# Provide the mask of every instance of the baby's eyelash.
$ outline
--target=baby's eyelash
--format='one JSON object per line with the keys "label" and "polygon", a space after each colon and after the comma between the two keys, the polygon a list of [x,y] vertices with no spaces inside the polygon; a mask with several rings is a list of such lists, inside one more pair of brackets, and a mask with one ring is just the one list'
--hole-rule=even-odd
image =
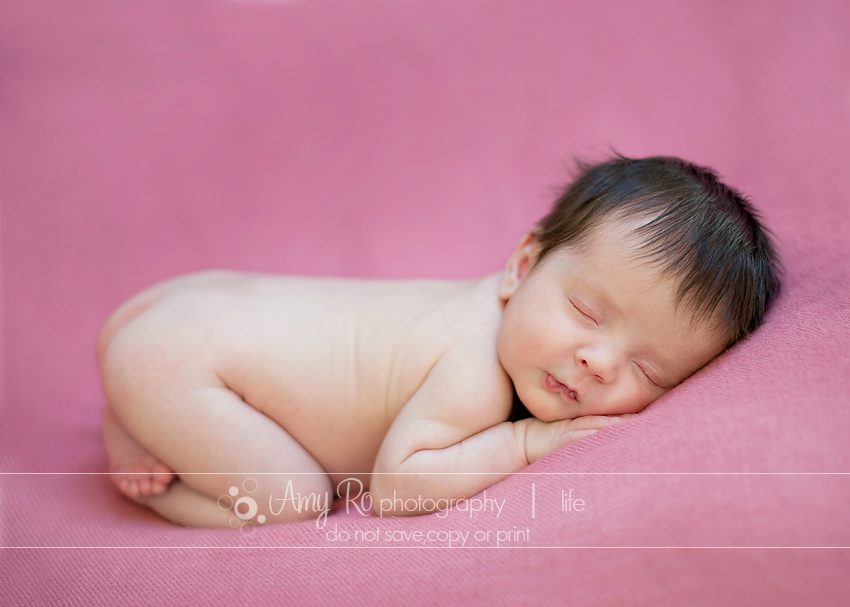
{"label": "baby's eyelash", "polygon": [[584,317],[594,322],[595,322],[595,320],[579,308],[570,300],[570,302],[573,308],[580,314]]}
{"label": "baby's eyelash", "polygon": [[641,372],[654,386],[659,387],[646,372],[640,365],[637,365]]}

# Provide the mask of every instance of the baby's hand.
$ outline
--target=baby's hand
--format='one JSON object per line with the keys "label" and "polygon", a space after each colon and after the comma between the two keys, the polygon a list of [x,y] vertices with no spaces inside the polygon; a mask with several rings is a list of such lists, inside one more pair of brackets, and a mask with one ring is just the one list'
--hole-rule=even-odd
{"label": "baby's hand", "polygon": [[525,437],[525,447],[527,460],[530,464],[568,443],[584,437],[622,421],[636,416],[638,414],[628,414],[617,416],[603,416],[593,415],[553,422],[544,422],[535,418],[521,420],[527,423]]}

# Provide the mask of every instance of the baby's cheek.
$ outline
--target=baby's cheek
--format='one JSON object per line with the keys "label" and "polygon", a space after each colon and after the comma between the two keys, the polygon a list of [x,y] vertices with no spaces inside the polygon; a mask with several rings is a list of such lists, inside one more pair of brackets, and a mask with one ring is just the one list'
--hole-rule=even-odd
{"label": "baby's cheek", "polygon": [[638,413],[646,408],[661,396],[665,392],[661,389],[657,388],[651,390],[636,383],[629,387],[628,391],[618,400],[617,404],[610,408],[608,415],[621,415],[634,413]]}
{"label": "baby's cheek", "polygon": [[644,395],[641,399],[637,400],[627,413],[639,413],[645,409],[663,395],[667,391],[662,389],[656,389],[651,391],[648,395]]}
{"label": "baby's cheek", "polygon": [[524,350],[524,345],[521,338],[523,334],[508,322],[503,322],[500,328],[498,339],[498,353],[500,361],[504,369],[513,377],[513,372],[515,372],[522,358],[522,354]]}

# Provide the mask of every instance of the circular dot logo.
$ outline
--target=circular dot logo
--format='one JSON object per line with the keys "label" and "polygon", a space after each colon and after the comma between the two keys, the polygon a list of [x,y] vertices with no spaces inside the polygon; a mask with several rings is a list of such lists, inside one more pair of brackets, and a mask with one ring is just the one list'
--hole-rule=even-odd
{"label": "circular dot logo", "polygon": [[[228,491],[229,495],[223,495],[218,498],[218,507],[222,510],[226,511],[232,509],[235,515],[230,521],[230,526],[234,528],[243,528],[250,525],[253,532],[254,524],[253,518],[256,516],[256,522],[261,525],[267,520],[264,514],[257,515],[259,508],[256,500],[248,495],[244,495],[237,498],[240,492],[238,487],[232,485]],[[242,484],[242,489],[248,494],[253,493],[258,489],[258,482],[252,478],[248,478]]]}

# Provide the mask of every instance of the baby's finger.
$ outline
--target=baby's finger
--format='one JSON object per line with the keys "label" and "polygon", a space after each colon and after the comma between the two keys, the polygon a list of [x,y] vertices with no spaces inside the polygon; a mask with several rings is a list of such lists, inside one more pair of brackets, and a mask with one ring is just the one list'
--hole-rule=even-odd
{"label": "baby's finger", "polygon": [[603,416],[592,415],[577,418],[571,421],[570,426],[570,431],[595,429],[597,430],[606,428],[625,420],[627,416]]}
{"label": "baby's finger", "polygon": [[580,439],[593,434],[599,430],[593,429],[588,430],[575,430],[570,432],[568,436],[570,442]]}

